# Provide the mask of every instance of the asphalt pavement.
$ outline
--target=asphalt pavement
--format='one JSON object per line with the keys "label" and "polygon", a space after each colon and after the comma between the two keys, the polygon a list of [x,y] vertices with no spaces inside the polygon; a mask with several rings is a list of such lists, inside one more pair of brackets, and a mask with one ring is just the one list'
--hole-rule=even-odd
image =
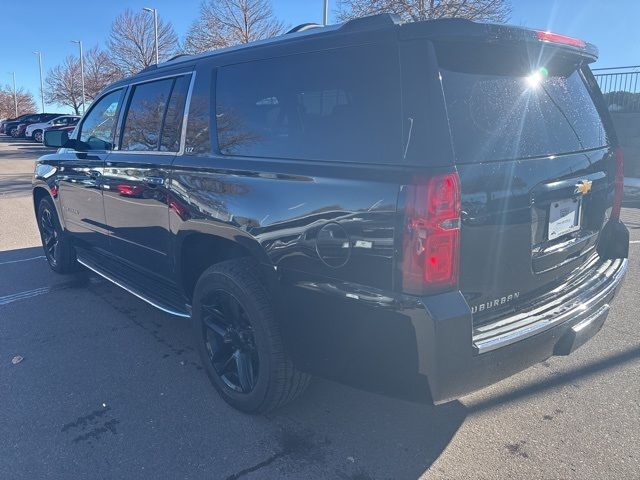
{"label": "asphalt pavement", "polygon": [[[0,137],[0,479],[64,478],[207,479],[414,479],[583,478],[640,479],[640,345],[638,303],[640,288],[640,205],[627,204],[622,215],[632,235],[630,267],[624,286],[600,334],[569,357],[555,357],[484,390],[439,407],[404,399],[402,394],[381,395],[315,378],[304,397],[271,415],[249,416],[237,412],[220,400],[205,375],[192,344],[188,320],[166,315],[122,290],[86,272],[69,277],[51,273],[44,259],[35,223],[30,188],[34,159],[48,151],[37,144]],[[23,361],[11,363],[19,355]]]}

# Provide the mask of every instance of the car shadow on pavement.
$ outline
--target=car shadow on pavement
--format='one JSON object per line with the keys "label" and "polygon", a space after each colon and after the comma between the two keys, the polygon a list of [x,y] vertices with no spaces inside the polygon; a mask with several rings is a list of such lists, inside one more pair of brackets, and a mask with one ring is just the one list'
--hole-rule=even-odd
{"label": "car shadow on pavement", "polygon": [[35,159],[43,155],[55,152],[55,149],[47,147],[40,143],[37,143],[29,139],[16,139],[5,136],[0,136],[0,146],[9,147],[10,150],[0,150],[0,160],[5,159],[27,159],[25,160]]}
{"label": "car shadow on pavement", "polygon": [[10,174],[4,175],[0,173],[0,198],[5,198],[19,196],[30,195],[32,187],[32,174]]}
{"label": "car shadow on pavement", "polygon": [[620,367],[626,364],[635,362],[640,359],[640,347],[632,347],[599,359],[581,367],[572,369],[554,376],[541,382],[533,382],[520,387],[500,395],[493,396],[468,406],[466,410],[470,414],[490,410],[498,407],[506,403],[518,401],[562,386],[574,383],[578,379],[585,379],[601,372]]}
{"label": "car shadow on pavement", "polygon": [[[0,295],[15,294],[17,289],[33,292],[39,287],[51,287],[50,292],[31,299],[18,300],[10,305],[15,313],[6,320],[6,336],[15,340],[6,346],[25,356],[28,362],[46,350],[26,339],[32,334],[29,327],[48,317],[47,325],[38,329],[37,337],[46,342],[55,358],[41,358],[44,364],[56,365],[54,372],[63,371],[66,378],[82,378],[85,364],[101,364],[116,372],[113,382],[98,374],[85,383],[63,389],[83,397],[98,389],[110,389],[112,398],[126,397],[132,387],[120,379],[130,367],[121,365],[130,350],[123,347],[130,341],[140,346],[134,355],[152,370],[162,369],[167,379],[159,385],[156,378],[139,387],[144,393],[162,388],[167,397],[180,396],[178,423],[187,425],[190,444],[215,445],[228,442],[228,433],[218,427],[219,423],[250,424],[254,435],[237,435],[232,440],[240,451],[253,450],[251,456],[229,460],[228,473],[215,478],[241,478],[272,463],[289,478],[339,478],[344,479],[415,478],[431,465],[447,446],[465,419],[465,410],[460,401],[437,407],[417,400],[424,392],[425,386],[402,382],[387,386],[373,377],[355,387],[315,378],[306,394],[291,404],[271,414],[250,417],[230,409],[216,394],[200,366],[200,361],[192,347],[189,322],[159,312],[131,295],[88,272],[67,276],[50,274],[41,247],[0,252],[0,275],[14,276],[1,283],[5,290]],[[142,413],[131,399],[118,407],[122,414],[117,432],[144,444],[152,439],[133,433],[145,425],[132,424],[134,418],[153,415],[154,421],[177,428],[153,408]],[[50,444],[60,433],[54,429],[39,439],[22,437],[21,442],[36,448],[41,441]],[[185,439],[173,435],[163,438],[165,454],[178,448]],[[49,386],[51,372],[36,370],[28,381]],[[64,305],[64,316],[50,317],[52,305],[61,305],[65,298],[74,298],[73,303]],[[25,421],[29,421],[28,409],[37,410],[38,399],[23,398]],[[98,352],[110,343],[121,345],[102,358]],[[219,462],[221,453],[210,453],[203,463]],[[24,385],[8,381],[9,392],[24,390]],[[76,430],[84,434],[91,433],[92,420]],[[18,277],[28,277],[28,286],[16,281]],[[101,439],[101,449],[108,448],[108,438]],[[384,474],[372,465],[385,464]],[[55,403],[69,401],[65,398],[50,398]],[[176,377],[175,364],[185,373]],[[177,391],[182,381],[188,393]],[[0,304],[0,318],[8,311]],[[87,316],[87,308],[101,313]],[[209,418],[202,423],[203,409]],[[60,336],[59,331],[75,333]],[[85,352],[78,363],[79,351]]]}
{"label": "car shadow on pavement", "polygon": [[[4,322],[10,346],[26,356],[25,368],[40,355],[46,368],[34,369],[30,378],[8,377],[4,393],[29,391],[33,398],[21,394],[20,422],[35,422],[28,412],[38,412],[40,390],[26,387],[35,383],[50,392],[59,390],[48,377],[73,379],[58,388],[64,395],[46,400],[61,409],[64,420],[58,418],[34,438],[21,436],[21,452],[46,448],[48,452],[70,451],[71,446],[59,444],[72,432],[73,452],[87,454],[86,468],[95,472],[104,467],[102,458],[114,456],[120,442],[126,440],[128,451],[144,451],[149,442],[161,440],[151,457],[139,460],[150,467],[171,460],[172,477],[198,478],[194,463],[219,466],[215,478],[236,479],[255,474],[255,478],[333,478],[354,480],[416,478],[431,468],[469,416],[530,397],[639,359],[640,347],[632,348],[539,381],[533,381],[513,390],[474,402],[455,401],[439,406],[430,405],[424,383],[409,378],[390,383],[373,375],[357,381],[359,389],[316,378],[305,395],[293,403],[267,415],[249,417],[227,407],[214,393],[191,345],[190,323],[161,313],[122,290],[86,272],[77,275],[52,277],[45,262],[32,260],[43,255],[41,247],[0,252],[0,267],[7,266],[7,275],[28,276],[41,287],[52,285],[52,278],[66,279],[63,286],[30,302],[30,314],[15,313]],[[88,402],[108,391],[109,406],[85,416],[67,397],[72,393]],[[174,458],[186,440],[193,450],[191,461]],[[50,316],[52,306],[60,307],[66,297],[65,315]],[[38,325],[36,335],[28,330],[39,318],[47,321]],[[154,478],[151,470],[138,478]],[[28,339],[32,336],[41,342],[36,345]],[[148,429],[150,419],[157,430]],[[95,364],[90,375],[84,370]]]}

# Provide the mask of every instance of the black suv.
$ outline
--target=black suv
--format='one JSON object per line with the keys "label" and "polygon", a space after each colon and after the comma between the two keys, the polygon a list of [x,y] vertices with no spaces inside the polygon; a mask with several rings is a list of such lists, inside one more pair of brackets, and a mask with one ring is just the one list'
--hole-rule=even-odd
{"label": "black suv", "polygon": [[628,231],[620,221],[623,160],[600,92],[588,65],[598,57],[596,48],[580,40],[542,31],[449,19],[403,24],[387,14],[329,27],[307,29],[265,41],[169,61],[109,86],[94,102],[71,137],[59,130],[45,133],[45,144],[62,148],[37,161],[32,195],[46,255],[53,271],[74,271],[79,263],[167,313],[191,318],[196,344],[211,380],[226,402],[246,412],[266,411],[293,399],[305,389],[311,374],[368,385],[363,379],[412,379],[437,403],[452,399],[508,376],[553,355],[567,355],[599,331],[627,268]]}

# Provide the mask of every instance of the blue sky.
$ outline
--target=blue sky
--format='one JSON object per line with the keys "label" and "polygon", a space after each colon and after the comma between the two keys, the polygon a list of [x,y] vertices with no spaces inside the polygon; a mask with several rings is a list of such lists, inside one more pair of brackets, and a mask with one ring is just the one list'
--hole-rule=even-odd
{"label": "blue sky", "polygon": [[[103,45],[113,20],[126,7],[139,11],[144,6],[156,7],[163,18],[171,21],[178,35],[182,37],[198,13],[200,0],[103,0],[68,0],[62,1],[32,0],[28,2],[2,1],[2,29],[3,47],[0,51],[0,84],[11,83],[11,76],[8,72],[15,71],[17,84],[29,90],[39,99],[39,79],[37,57],[32,52],[36,49],[42,51],[45,74],[48,69],[63,60],[66,55],[77,53],[77,45],[70,43],[71,39],[82,39],[86,50],[97,44]],[[536,28],[542,28],[582,38],[599,46],[600,56],[596,67],[610,67],[629,65],[640,65],[640,29],[637,22],[640,17],[640,0],[512,0],[513,12],[509,23]],[[271,0],[275,13],[287,24],[292,26],[306,22],[321,22],[323,0]],[[339,0],[330,0],[332,14]],[[54,106],[48,106],[47,111],[57,110]]]}

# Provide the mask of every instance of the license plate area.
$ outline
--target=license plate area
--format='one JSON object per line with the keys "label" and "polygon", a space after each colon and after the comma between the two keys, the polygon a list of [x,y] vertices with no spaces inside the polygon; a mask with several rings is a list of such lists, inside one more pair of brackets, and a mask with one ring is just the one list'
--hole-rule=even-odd
{"label": "license plate area", "polygon": [[551,241],[569,233],[577,231],[581,228],[580,222],[581,218],[581,199],[568,198],[567,199],[552,201],[549,208],[548,227],[547,232],[547,240]]}

